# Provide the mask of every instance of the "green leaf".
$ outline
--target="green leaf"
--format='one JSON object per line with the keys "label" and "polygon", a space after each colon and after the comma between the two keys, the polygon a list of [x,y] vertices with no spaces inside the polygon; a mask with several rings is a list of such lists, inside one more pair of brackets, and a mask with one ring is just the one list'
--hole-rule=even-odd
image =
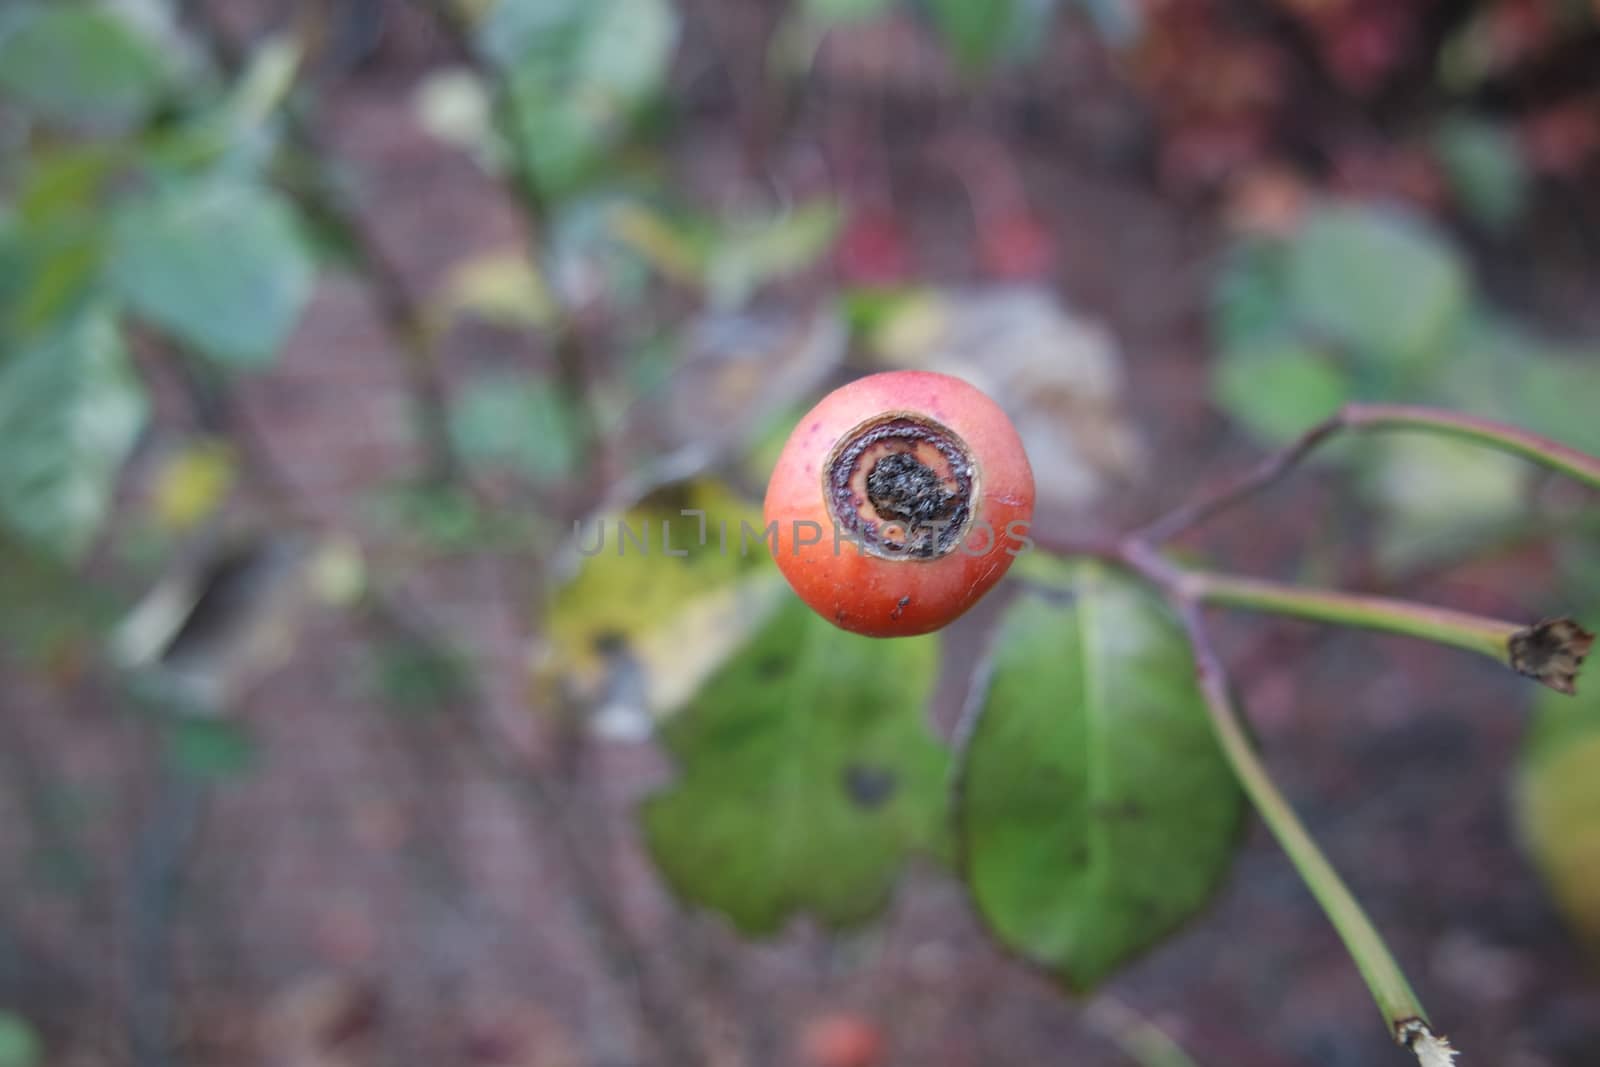
{"label": "green leaf", "polygon": [[1285,267],[1288,251],[1283,242],[1261,239],[1245,239],[1237,242],[1228,249],[1225,262],[1217,277],[1211,303],[1211,327],[1217,342],[1224,352],[1260,344],[1279,343],[1280,339],[1296,333],[1286,290]]}
{"label": "green leaf", "polygon": [[930,0],[932,17],[959,67],[969,74],[982,73],[991,67],[1015,44],[1020,13],[1018,0]]}
{"label": "green leaf", "polygon": [[802,7],[806,16],[818,25],[824,27],[868,20],[883,14],[893,6],[894,0],[804,0]]}
{"label": "green leaf", "polygon": [[480,47],[499,66],[510,69],[529,63],[557,64],[573,54],[583,31],[585,9],[590,6],[590,0],[498,0],[478,28],[477,36]]}
{"label": "green leaf", "polygon": [[43,1045],[33,1027],[23,1018],[10,1012],[0,1012],[0,1067],[34,1067],[43,1060]]}
{"label": "green leaf", "polygon": [[30,154],[15,203],[18,217],[32,223],[78,217],[95,211],[103,190],[127,160],[126,149],[120,143],[95,142],[54,148]]}
{"label": "green leaf", "polygon": [[76,649],[87,649],[118,616],[121,605],[102,588],[86,583],[72,568],[53,555],[47,555],[0,526],[0,603],[6,606],[0,614],[0,641],[7,649],[36,662],[49,663],[54,655]]}
{"label": "green leaf", "polygon": [[1600,420],[1594,419],[1593,398],[1600,397],[1600,352],[1567,352],[1531,346],[1521,352],[1511,353],[1516,365],[1513,391],[1507,404],[1507,417],[1530,429],[1553,436],[1565,444],[1592,452],[1600,452]]}
{"label": "green leaf", "polygon": [[0,521],[41,550],[69,560],[81,554],[106,515],[117,474],[133,446],[147,414],[144,390],[131,370],[113,319],[105,310],[93,310],[38,338],[0,364],[0,442]]}
{"label": "green leaf", "polygon": [[1409,367],[1436,355],[1468,307],[1469,283],[1460,256],[1444,239],[1416,217],[1396,209],[1345,205],[1323,207],[1313,212],[1289,249],[1287,284],[1290,303],[1300,324],[1352,349],[1352,355],[1380,361],[1398,360]]}
{"label": "green leaf", "polygon": [[168,758],[179,771],[197,778],[227,778],[243,774],[253,766],[257,756],[255,744],[239,725],[228,720],[207,718],[176,718],[167,727],[165,737]]}
{"label": "green leaf", "polygon": [[743,498],[722,482],[704,479],[666,486],[626,512],[591,518],[574,529],[573,548],[583,559],[576,573],[550,597],[543,653],[534,666],[537,681],[593,704],[627,704],[637,718],[668,715],[680,709],[710,675],[747,642],[778,601],[759,504]]}
{"label": "green leaf", "polygon": [[1517,457],[1487,450],[1472,443],[1419,434],[1399,435],[1373,441],[1367,455],[1370,462],[1361,473],[1362,489],[1384,513],[1377,554],[1385,567],[1402,567],[1460,552],[1525,512],[1525,493],[1532,471],[1528,464]]}
{"label": "green leaf", "polygon": [[938,663],[937,637],[882,641],[849,634],[830,625],[792,597],[743,650],[710,680],[687,711],[664,731],[667,747],[680,764],[679,782],[646,802],[643,819],[650,852],[678,896],[724,913],[745,933],[774,933],[794,914],[804,912],[832,925],[866,920],[886,903],[908,854],[939,850],[943,827],[947,755],[922,722]]}
{"label": "green leaf", "polygon": [[658,90],[664,81],[678,34],[678,18],[669,0],[500,0],[480,31],[480,41],[487,52],[499,65],[546,83],[563,82],[577,90],[635,100]]}
{"label": "green leaf", "polygon": [[1345,373],[1327,354],[1310,345],[1283,338],[1276,344],[1260,344],[1226,350],[1213,368],[1213,391],[1221,408],[1268,444],[1287,442],[1332,413],[1350,398],[1350,384]]}
{"label": "green leaf", "polygon": [[1470,215],[1491,230],[1503,230],[1517,220],[1527,198],[1529,175],[1515,136],[1500,126],[1484,121],[1461,117],[1443,123],[1434,137],[1435,153],[1458,200]]}
{"label": "green leaf", "polygon": [[1515,783],[1515,809],[1520,835],[1567,921],[1594,954],[1600,955],[1600,687],[1590,678],[1575,697],[1542,691],[1520,758]]}
{"label": "green leaf", "polygon": [[136,123],[148,114],[165,86],[168,73],[157,46],[116,13],[91,3],[63,1],[45,4],[30,4],[10,11],[0,21],[0,92],[14,96],[20,103],[52,121],[119,127]]}
{"label": "green leaf", "polygon": [[966,749],[956,823],[967,879],[982,919],[1005,945],[1045,967],[1073,988],[1087,991],[1202,909],[1225,873],[1239,836],[1242,798],[1210,726],[1186,642],[1164,608],[1136,581],[1086,561],[1054,564],[1055,589],[1022,594],[1009,608],[999,631],[988,676],[980,691],[982,715]]}
{"label": "green leaf", "polygon": [[678,35],[678,18],[668,0],[610,0],[593,4],[593,10],[577,60],[577,76],[584,91],[592,94],[603,93],[622,101],[639,101],[658,91],[664,83]]}
{"label": "green leaf", "polygon": [[549,382],[526,375],[498,375],[482,377],[467,384],[451,411],[451,429],[464,459],[509,469],[537,482],[546,483],[571,475],[578,460],[578,431],[569,407]]}
{"label": "green leaf", "polygon": [[669,0],[501,0],[478,32],[484,50],[508,75],[512,106],[501,116],[504,121],[521,123],[520,140],[530,154],[526,162],[547,194],[572,193],[590,167],[620,141],[634,112],[663,87],[677,39],[680,24]]}
{"label": "green leaf", "polygon": [[742,306],[762,285],[809,267],[833,245],[842,220],[840,211],[832,202],[822,201],[803,205],[773,219],[732,223],[715,236],[706,273],[706,283],[713,305],[724,309]]}
{"label": "green leaf", "polygon": [[134,311],[218,361],[236,367],[255,367],[269,363],[298,321],[311,294],[315,268],[290,205],[268,189],[245,184],[207,183],[173,188],[128,205],[116,220],[112,236],[111,281]]}
{"label": "green leaf", "polygon": [[[99,281],[104,255],[104,235],[93,215],[80,214],[75,217],[53,217],[0,228],[0,335],[8,344],[18,344],[81,313],[86,305],[99,297]],[[0,350],[0,363],[7,355]]]}
{"label": "green leaf", "polygon": [[59,146],[30,153],[21,171],[10,214],[0,220],[0,345],[17,343],[80,312],[86,303],[98,296],[106,240],[99,200],[126,157],[120,148],[102,141],[84,145]]}
{"label": "green leaf", "polygon": [[372,668],[373,689],[384,707],[402,717],[420,717],[442,711],[471,691],[470,668],[452,649],[411,640],[395,640],[374,648]]}
{"label": "green leaf", "polygon": [[1130,46],[1139,39],[1145,20],[1139,0],[1077,0],[1077,6],[1083,10],[1101,37],[1114,46]]}

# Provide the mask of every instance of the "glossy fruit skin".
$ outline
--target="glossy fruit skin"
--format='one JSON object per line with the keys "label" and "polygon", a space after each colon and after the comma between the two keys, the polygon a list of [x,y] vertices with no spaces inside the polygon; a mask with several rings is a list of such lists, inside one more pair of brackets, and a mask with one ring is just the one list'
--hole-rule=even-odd
{"label": "glossy fruit skin", "polygon": [[[769,529],[776,523],[774,559],[796,593],[820,615],[844,629],[873,637],[911,636],[938,630],[968,610],[1001,579],[1017,555],[1025,549],[1036,495],[1033,474],[1016,429],[997,403],[969,383],[941,373],[897,370],[864,377],[829,394],[800,421],[783,448],[768,486],[763,515]],[[949,431],[964,445],[972,468],[969,536],[958,546],[931,558],[882,558],[846,537],[835,537],[838,526],[825,482],[829,464],[843,440],[852,439],[866,426],[897,418],[918,420]]]}

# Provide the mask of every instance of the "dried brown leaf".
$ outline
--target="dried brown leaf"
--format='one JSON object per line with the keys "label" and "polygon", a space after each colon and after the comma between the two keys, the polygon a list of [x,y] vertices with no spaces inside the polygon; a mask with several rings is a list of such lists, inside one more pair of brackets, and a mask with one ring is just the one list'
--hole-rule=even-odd
{"label": "dried brown leaf", "polygon": [[1514,633],[1509,640],[1510,665],[1518,672],[1562,693],[1573,694],[1580,669],[1594,642],[1594,636],[1569,617],[1541,622]]}

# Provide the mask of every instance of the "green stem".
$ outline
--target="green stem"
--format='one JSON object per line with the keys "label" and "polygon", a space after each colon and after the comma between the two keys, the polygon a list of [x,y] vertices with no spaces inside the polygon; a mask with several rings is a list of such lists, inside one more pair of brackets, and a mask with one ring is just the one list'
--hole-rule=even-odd
{"label": "green stem", "polygon": [[1343,413],[1342,424],[1355,429],[1424,431],[1460,439],[1513,454],[1571,477],[1595,489],[1600,489],[1600,458],[1563,445],[1541,435],[1493,420],[1440,409],[1405,405],[1360,404],[1348,406]]}
{"label": "green stem", "polygon": [[1127,1058],[1142,1067],[1199,1067],[1198,1063],[1172,1038],[1153,1022],[1119,999],[1103,994],[1090,1004],[1084,1016],[1086,1022],[1119,1048]]}
{"label": "green stem", "polygon": [[1533,433],[1507,424],[1443,409],[1403,405],[1355,404],[1346,406],[1281,449],[1265,457],[1256,467],[1186,502],[1131,535],[1142,543],[1158,547],[1274,484],[1298,468],[1307,455],[1343,431],[1424,431],[1461,439],[1519,456],[1567,475],[1595,489],[1600,489],[1600,459]]}
{"label": "green stem", "polygon": [[1165,577],[1168,587],[1187,602],[1222,605],[1416,637],[1486,655],[1502,665],[1561,693],[1573,695],[1584,661],[1594,644],[1594,636],[1571,618],[1548,619],[1526,626],[1402,600],[1308,588],[1256,578],[1172,569]]}
{"label": "green stem", "polygon": [[1242,787],[1335,928],[1362,975],[1391,1031],[1397,1040],[1411,1022],[1428,1020],[1425,1012],[1399,966],[1371,921],[1286,801],[1255,752],[1229,694],[1227,678],[1206,634],[1197,605],[1180,601],[1175,604],[1186,627],[1195,656],[1198,680],[1218,739]]}
{"label": "green stem", "polygon": [[1347,626],[1408,635],[1480,653],[1510,666],[1510,638],[1522,629],[1521,625],[1403,600],[1308,588],[1268,580],[1187,570],[1177,580],[1184,596],[1203,602]]}

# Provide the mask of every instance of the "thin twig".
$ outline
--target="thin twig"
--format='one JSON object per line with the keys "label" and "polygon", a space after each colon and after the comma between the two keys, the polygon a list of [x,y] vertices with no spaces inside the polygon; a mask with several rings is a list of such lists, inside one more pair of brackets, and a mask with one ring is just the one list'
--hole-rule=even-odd
{"label": "thin twig", "polygon": [[[637,1030],[645,1042],[659,1050],[661,1064],[690,1066],[705,1060],[669,994],[652,981],[645,956],[613,899],[615,890],[590,858],[587,842],[569,814],[564,796],[509,757],[513,746],[493,733],[494,708],[481,686],[469,682],[466,695],[473,712],[464,717],[467,748],[471,756],[514,792],[541,827],[550,828],[563,870],[576,885],[567,898],[609,982],[630,993],[637,1010]],[[241,446],[242,460],[260,492],[269,498],[276,513],[291,517],[317,539],[328,533],[299,501],[295,487],[264,446],[264,441],[223,389],[216,405]],[[456,655],[458,648],[393,592],[372,586],[363,605],[370,620],[420,646]]]}
{"label": "thin twig", "polygon": [[[528,117],[523,101],[505,71],[483,57],[475,38],[475,29],[460,6],[444,0],[431,0],[430,7],[442,32],[448,36],[455,48],[491,87],[496,124],[506,144],[504,184],[513,201],[519,205],[525,218],[530,256],[536,264],[541,258],[540,243],[548,240],[554,224],[555,211],[534,167],[540,147],[530,139]],[[594,359],[576,318],[556,296],[550,328],[558,382],[573,420],[572,425],[576,446],[573,453],[586,461],[599,432],[599,418],[595,412],[589,384],[589,369]]]}
{"label": "thin twig", "polygon": [[[455,479],[463,470],[450,436],[448,391],[442,373],[442,362],[422,305],[397,262],[388,254],[367,220],[328,176],[333,155],[292,97],[282,103],[284,131],[314,169],[309,182],[284,187],[308,218],[335,236],[353,256],[356,278],[364,285],[398,356],[415,412],[415,422],[425,452],[429,480],[443,483]],[[235,77],[245,65],[240,47],[215,23],[205,3],[192,4],[195,35],[215,57],[219,67]]]}
{"label": "thin twig", "polygon": [[[1402,597],[1414,591],[1446,584],[1454,572],[1498,560],[1560,537],[1600,535],[1600,510],[1592,509],[1563,517],[1526,515],[1478,543],[1452,546],[1422,564],[1400,573],[1389,574],[1368,556],[1356,564],[1343,584],[1373,596]],[[1235,671],[1244,677],[1254,676],[1254,665],[1286,662],[1305,654],[1332,631],[1311,629],[1300,631],[1274,629],[1263,632],[1255,643],[1238,657],[1241,665]]]}
{"label": "thin twig", "polygon": [[1257,755],[1232,700],[1227,673],[1206,629],[1201,604],[1183,587],[1183,573],[1138,539],[1130,539],[1124,546],[1124,562],[1162,591],[1183,627],[1193,652],[1197,682],[1221,747],[1242,787],[1331,921],[1362,974],[1395,1040],[1401,1040],[1410,1024],[1426,1020],[1426,1014],[1383,939],[1277,787]]}
{"label": "thin twig", "polygon": [[1198,1063],[1182,1046],[1155,1023],[1121,999],[1111,994],[1100,994],[1086,1009],[1083,1016],[1085,1022],[1118,1048],[1129,1060],[1141,1067],[1199,1067]]}
{"label": "thin twig", "polygon": [[1559,443],[1551,439],[1502,422],[1441,409],[1407,405],[1355,404],[1346,406],[1249,471],[1184,504],[1133,533],[1134,538],[1151,545],[1162,545],[1253,495],[1270,487],[1295,469],[1316,448],[1343,430],[1388,431],[1420,431],[1461,439],[1521,457],[1567,475],[1593,488],[1600,489],[1600,459]]}
{"label": "thin twig", "polygon": [[[442,372],[442,359],[419,301],[397,263],[385,251],[363,215],[352,207],[320,173],[308,184],[290,189],[306,215],[338,237],[354,255],[357,277],[366,286],[400,361],[415,413],[415,421],[426,458],[426,479],[438,485],[459,482],[465,469],[456,452],[450,429],[448,389]],[[317,157],[326,152],[309,126],[295,118],[291,109],[288,127],[307,155]]]}
{"label": "thin twig", "polygon": [[[468,682],[467,693],[475,712],[467,718],[466,736],[474,757],[523,802],[541,824],[552,829],[563,867],[576,884],[569,899],[592,947],[596,949],[611,980],[633,992],[641,1018],[641,1037],[663,1057],[659,1062],[687,1067],[704,1061],[698,1042],[688,1031],[681,1008],[650,977],[645,953],[634,938],[614,900],[614,888],[594,862],[567,800],[557,789],[510,758],[512,746],[494,733],[489,699],[479,686]],[[429,647],[447,649],[451,646],[413,610],[385,590],[373,590],[366,603],[368,614],[382,626]]]}
{"label": "thin twig", "polygon": [[1413,635],[1483,653],[1562,692],[1572,692],[1574,677],[1595,638],[1569,618],[1525,626],[1399,600],[1311,589],[1259,579],[1182,570],[1159,551],[1161,545],[1285,478],[1313,450],[1343,430],[1412,430],[1449,436],[1517,455],[1600,489],[1600,460],[1536,434],[1500,422],[1440,409],[1400,405],[1348,405],[1254,467],[1107,546],[1103,541],[1043,547],[1117,561],[1145,579],[1163,595],[1182,625],[1192,649],[1198,684],[1219,742],[1240,783],[1337,930],[1366,981],[1394,1037],[1416,1055],[1422,1067],[1448,1067],[1457,1055],[1445,1039],[1433,1033],[1412,989],[1379,934],[1290,807],[1254,751],[1233,700],[1227,676],[1204,622],[1204,604],[1211,603]]}
{"label": "thin twig", "polygon": [[1480,653],[1559,692],[1573,694],[1577,672],[1593,644],[1593,636],[1571,619],[1556,619],[1523,625],[1399,599],[1309,588],[1269,580],[1187,570],[1177,580],[1182,595],[1189,600],[1265,612],[1354,627],[1408,635]]}
{"label": "thin twig", "polygon": [[1131,537],[1153,546],[1159,546],[1200,525],[1213,516],[1231,508],[1247,497],[1264,490],[1291,473],[1310,452],[1345,427],[1342,411],[1315,426],[1285,448],[1268,456],[1251,469],[1190,501],[1178,506],[1134,533]]}
{"label": "thin twig", "polygon": [[163,758],[159,767],[155,799],[135,839],[129,894],[131,949],[128,957],[127,988],[128,1030],[131,1058],[136,1067],[171,1067],[179,1062],[173,1042],[173,925],[178,913],[183,871],[204,810],[208,789],[203,783],[173,767]]}
{"label": "thin twig", "polygon": [[1426,1021],[1426,1013],[1379,932],[1287,802],[1255,752],[1231,699],[1226,672],[1213,646],[1197,605],[1179,600],[1175,606],[1193,649],[1198,683],[1221,746],[1243,788],[1336,929],[1363,976],[1391,1032],[1399,1040],[1406,1027],[1419,1020]]}

